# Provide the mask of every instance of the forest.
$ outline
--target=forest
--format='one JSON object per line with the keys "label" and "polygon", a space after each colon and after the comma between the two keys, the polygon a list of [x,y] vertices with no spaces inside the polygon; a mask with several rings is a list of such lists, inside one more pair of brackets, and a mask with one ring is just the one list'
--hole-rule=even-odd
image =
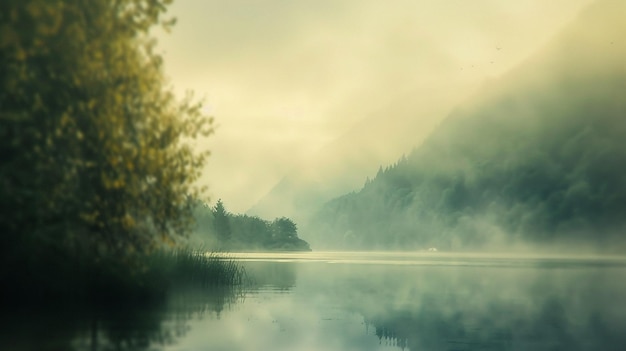
{"label": "forest", "polygon": [[[307,224],[310,243],[330,247],[374,249],[425,249],[432,247],[446,250],[507,249],[533,247],[566,249],[584,246],[593,250],[621,251],[625,248],[623,233],[626,227],[623,214],[626,210],[626,150],[623,146],[623,137],[626,133],[626,102],[622,96],[626,88],[625,51],[613,44],[614,30],[610,25],[596,32],[583,31],[581,26],[569,28],[552,44],[503,77],[485,84],[471,101],[459,105],[424,142],[394,164],[380,169],[374,179],[368,179],[360,190],[339,197],[325,204]],[[582,22],[596,20],[592,11]]]}
{"label": "forest", "polygon": [[226,210],[220,198],[214,206],[197,203],[194,212],[196,223],[196,227],[189,239],[190,246],[199,247],[204,247],[221,250],[232,251],[311,251],[309,244],[298,237],[297,226],[291,219],[285,217],[277,218],[272,221],[265,220],[255,216],[250,216],[243,214],[232,214]]}

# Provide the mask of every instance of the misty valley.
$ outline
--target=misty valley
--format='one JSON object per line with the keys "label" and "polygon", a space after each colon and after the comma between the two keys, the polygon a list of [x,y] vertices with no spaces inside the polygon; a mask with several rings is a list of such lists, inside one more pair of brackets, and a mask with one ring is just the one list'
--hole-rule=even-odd
{"label": "misty valley", "polygon": [[[174,351],[515,350],[626,350],[626,39],[626,0],[411,1],[336,0],[245,2],[213,0],[1,0],[0,13],[0,351]],[[178,21],[182,34],[168,35]]]}

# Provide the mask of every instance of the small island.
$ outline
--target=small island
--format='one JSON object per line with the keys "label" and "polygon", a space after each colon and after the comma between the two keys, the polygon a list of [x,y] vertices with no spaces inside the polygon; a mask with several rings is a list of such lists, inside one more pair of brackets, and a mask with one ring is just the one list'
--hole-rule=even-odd
{"label": "small island", "polygon": [[309,244],[298,237],[296,224],[290,219],[286,217],[277,218],[272,221],[262,219],[256,216],[250,216],[243,214],[234,214],[227,212],[221,199],[213,206],[203,203],[199,203],[195,206],[194,215],[197,226],[189,238],[189,245],[220,251],[311,251]]}

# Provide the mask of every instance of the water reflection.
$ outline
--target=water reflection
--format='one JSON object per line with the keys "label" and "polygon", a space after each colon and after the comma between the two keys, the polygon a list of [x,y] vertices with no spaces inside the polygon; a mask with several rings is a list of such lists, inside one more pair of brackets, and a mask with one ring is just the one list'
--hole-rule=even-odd
{"label": "water reflection", "polygon": [[291,290],[296,284],[296,268],[294,264],[284,264],[283,262],[269,261],[258,261],[250,262],[251,261],[242,263],[252,284],[252,292],[258,289],[262,289],[266,288],[287,291]]}
{"label": "water reflection", "polygon": [[302,257],[247,257],[242,260],[253,283],[248,290],[178,291],[165,300],[130,306],[115,306],[94,310],[58,306],[44,310],[23,309],[15,313],[2,315],[2,350],[287,350],[606,350],[621,350],[626,341],[626,282],[626,260],[617,258],[560,258],[448,257],[441,255],[398,255],[365,253],[344,255],[327,253],[317,256],[308,253]]}
{"label": "water reflection", "polygon": [[164,299],[141,302],[130,305],[83,306],[70,304],[54,305],[54,302],[44,304],[34,300],[32,305],[18,307],[4,312],[1,318],[0,350],[86,350],[97,351],[120,350],[154,350],[173,345],[187,334],[191,327],[189,321],[205,318],[219,318],[222,312],[243,299],[243,291],[232,288],[214,288],[210,290],[176,290]]}
{"label": "water reflection", "polygon": [[617,350],[626,345],[626,308],[626,288],[621,278],[624,272],[623,267],[595,269],[593,264],[585,268],[556,268],[551,264],[554,269],[481,267],[446,268],[402,267],[387,268],[363,267],[361,276],[355,276],[355,270],[345,273],[344,278],[336,280],[336,297],[345,303],[347,307],[363,315],[369,329],[373,329],[381,344],[394,345],[402,349],[417,350]]}
{"label": "water reflection", "polygon": [[621,278],[626,272],[623,259],[588,258],[513,258],[457,257],[447,260],[441,257],[414,257],[394,258],[387,254],[353,253],[347,257],[307,254],[300,260],[292,255],[269,257],[267,262],[254,253],[243,258],[251,270],[267,268],[262,284],[239,305],[224,315],[223,321],[206,320],[195,323],[189,335],[172,349],[189,350],[205,347],[222,350],[452,350],[559,350],[620,349],[626,340],[620,332],[626,327],[626,288]]}

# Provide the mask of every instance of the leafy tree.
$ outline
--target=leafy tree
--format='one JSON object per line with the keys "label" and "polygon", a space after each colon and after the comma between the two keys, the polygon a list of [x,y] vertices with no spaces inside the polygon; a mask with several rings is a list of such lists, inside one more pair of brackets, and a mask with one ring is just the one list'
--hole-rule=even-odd
{"label": "leafy tree", "polygon": [[292,239],[297,237],[297,228],[295,223],[288,218],[282,217],[283,218],[278,218],[274,220],[273,224],[274,232],[274,236],[276,240]]}
{"label": "leafy tree", "polygon": [[0,206],[1,256],[13,255],[17,257],[38,248],[70,249],[100,256],[105,254],[123,257],[132,253],[148,251],[163,242],[172,242],[190,228],[191,210],[188,201],[202,191],[192,185],[199,175],[207,154],[194,152],[189,143],[194,137],[211,133],[211,119],[201,115],[201,105],[189,97],[179,102],[167,88],[162,73],[162,58],[154,53],[155,43],[148,30],[158,24],[168,27],[174,22],[161,19],[170,0],[5,0],[0,3],[0,171]]}

